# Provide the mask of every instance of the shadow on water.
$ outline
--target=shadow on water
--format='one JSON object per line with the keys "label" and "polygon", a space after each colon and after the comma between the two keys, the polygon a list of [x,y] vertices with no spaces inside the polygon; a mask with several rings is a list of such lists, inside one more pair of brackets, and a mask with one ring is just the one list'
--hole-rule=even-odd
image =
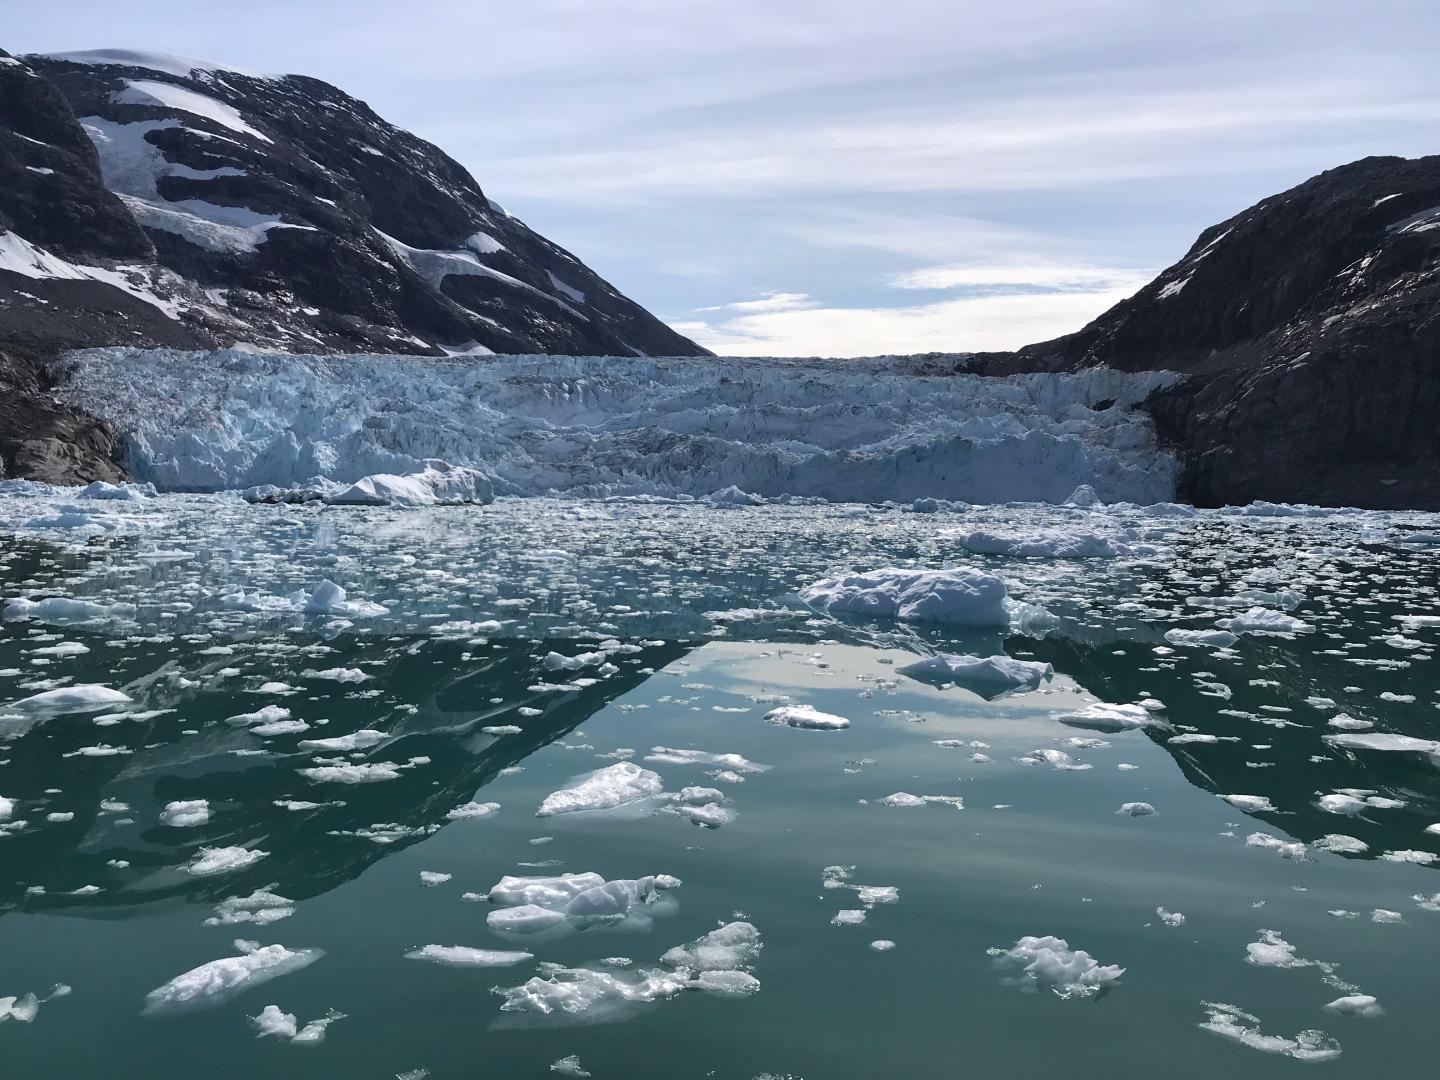
{"label": "shadow on water", "polygon": [[[541,660],[552,649],[569,655],[594,646],[592,642],[498,640],[476,643],[410,637],[335,639],[319,666],[299,649],[267,655],[266,676],[303,689],[283,696],[256,694],[256,677],[219,677],[225,657],[176,679],[177,663],[163,644],[127,645],[123,659],[96,648],[86,659],[95,670],[67,669],[67,673],[126,686],[137,713],[165,709],[161,715],[98,728],[89,715],[46,718],[0,747],[8,760],[5,794],[27,809],[30,826],[0,841],[6,871],[0,885],[0,910],[67,911],[101,917],[135,905],[175,898],[206,903],[266,886],[294,900],[315,896],[359,876],[370,864],[434,831],[450,810],[476,797],[502,771],[568,734],[595,713],[695,647],[686,643],[650,644],[611,659],[618,670],[606,675],[545,672]],[[298,774],[318,757],[347,762],[392,762],[402,767],[396,779],[361,784],[313,782]],[[177,869],[201,847],[254,847],[270,853],[252,867],[212,877],[197,877]],[[275,704],[312,725],[304,732],[261,738],[225,719]],[[301,740],[333,737],[368,728],[386,732],[385,741],[350,754],[299,749]],[[204,825],[182,828],[159,823],[159,814],[170,801],[207,799],[212,816]],[[372,677],[356,685],[304,676],[316,667],[358,667]],[[105,758],[75,754],[98,739],[129,752]],[[298,812],[275,805],[277,800],[304,800],[323,805]],[[72,821],[47,822],[43,811],[74,811]],[[519,733],[487,734],[482,727],[514,724]],[[393,840],[382,844],[354,833],[370,829]],[[103,892],[70,896],[66,892],[94,885]],[[30,885],[44,886],[44,894],[26,893]]]}

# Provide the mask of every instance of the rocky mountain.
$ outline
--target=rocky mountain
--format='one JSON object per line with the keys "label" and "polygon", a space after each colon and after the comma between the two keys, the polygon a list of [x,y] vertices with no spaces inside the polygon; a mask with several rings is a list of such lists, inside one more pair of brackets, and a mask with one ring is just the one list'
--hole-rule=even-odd
{"label": "rocky mountain", "polygon": [[237,341],[294,351],[470,352],[675,355],[704,353],[619,293],[576,259],[491,203],[467,171],[436,147],[380,118],[364,103],[317,79],[244,73],[171,57],[109,51],[5,59],[0,65],[0,220],[5,230],[0,265],[30,279],[1,281],[0,338],[9,342],[70,345],[132,343],[222,345]]}
{"label": "rocky mountain", "polygon": [[1165,368],[1185,374],[1180,383],[1151,397],[1145,406],[1182,459],[1181,496],[1202,506],[1268,500],[1391,509],[1440,507],[1440,155],[1416,159],[1374,157],[1336,168],[1276,195],[1203,232],[1183,259],[1077,333],[1010,353],[977,357],[967,366],[986,373],[1081,369],[1102,364],[1130,371]]}

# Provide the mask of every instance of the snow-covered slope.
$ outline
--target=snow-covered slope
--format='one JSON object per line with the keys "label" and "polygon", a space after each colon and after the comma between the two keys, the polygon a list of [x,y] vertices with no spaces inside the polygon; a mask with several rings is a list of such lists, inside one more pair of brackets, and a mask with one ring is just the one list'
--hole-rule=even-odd
{"label": "snow-covered slope", "polygon": [[575,258],[491,202],[468,171],[437,147],[384,120],[364,103],[321,81],[298,75],[259,75],[181,58],[124,49],[13,58],[0,51],[0,339],[46,348],[112,344],[213,348],[238,342],[315,352],[703,354],[702,350],[633,303]]}
{"label": "snow-covered slope", "polygon": [[213,490],[267,483],[285,485],[317,476],[348,482],[371,473],[406,473],[433,459],[480,468],[494,478],[497,493],[708,495],[731,487],[764,496],[792,495],[859,501],[946,499],[989,503],[1018,500],[1060,502],[1085,483],[1107,501],[1157,502],[1172,497],[1176,463],[1157,447],[1149,420],[1135,405],[1174,377],[1161,371],[1130,374],[1099,368],[1073,374],[1028,374],[1005,378],[914,375],[896,360],[826,361],[533,356],[478,358],[338,356],[106,349],[77,354],[62,398],[112,422],[126,436],[131,474],[166,489]]}

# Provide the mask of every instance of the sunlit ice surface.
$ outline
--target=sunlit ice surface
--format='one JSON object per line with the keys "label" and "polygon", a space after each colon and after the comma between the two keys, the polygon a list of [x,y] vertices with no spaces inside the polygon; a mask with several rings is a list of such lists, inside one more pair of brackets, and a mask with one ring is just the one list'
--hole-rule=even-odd
{"label": "sunlit ice surface", "polygon": [[[43,493],[0,499],[0,1037],[6,1076],[91,1076],[101,1047],[108,1077],[163,1077],[187,1060],[216,1076],[527,1075],[805,1077],[992,1075],[1287,1075],[1297,1064],[1414,1073],[1427,1061],[1435,974],[1421,958],[1440,954],[1440,683],[1432,669],[1440,628],[1433,516],[1261,508],[1189,515],[1179,508],[999,506],[933,514],[869,505],[714,507],[661,501],[501,500],[485,508],[253,506],[229,496],[168,496],[92,504]],[[924,589],[998,576],[1005,596],[926,602]],[[977,571],[944,579],[892,576],[908,593],[843,584],[863,571]]]}

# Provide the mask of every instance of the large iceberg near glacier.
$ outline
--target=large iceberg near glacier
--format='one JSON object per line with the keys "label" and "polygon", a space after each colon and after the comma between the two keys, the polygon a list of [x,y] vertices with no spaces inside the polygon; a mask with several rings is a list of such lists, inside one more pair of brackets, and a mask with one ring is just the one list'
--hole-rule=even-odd
{"label": "large iceberg near glacier", "polygon": [[1154,503],[1173,498],[1176,461],[1158,447],[1148,416],[1134,406],[1175,377],[1168,373],[1129,374],[1101,368],[1070,374],[1030,374],[1002,377],[915,375],[897,358],[845,361],[755,359],[528,356],[494,357],[305,356],[231,351],[210,353],[110,348],[72,354],[72,374],[58,392],[69,402],[113,422],[125,436],[133,478],[169,490],[220,490],[325,480],[346,484],[377,474],[412,476],[441,461],[485,473],[500,496],[530,494],[705,496],[732,489],[754,497],[805,496],[837,501],[904,501],[927,498],[989,503],[1026,500],[1059,503],[1085,484],[1106,502]]}

